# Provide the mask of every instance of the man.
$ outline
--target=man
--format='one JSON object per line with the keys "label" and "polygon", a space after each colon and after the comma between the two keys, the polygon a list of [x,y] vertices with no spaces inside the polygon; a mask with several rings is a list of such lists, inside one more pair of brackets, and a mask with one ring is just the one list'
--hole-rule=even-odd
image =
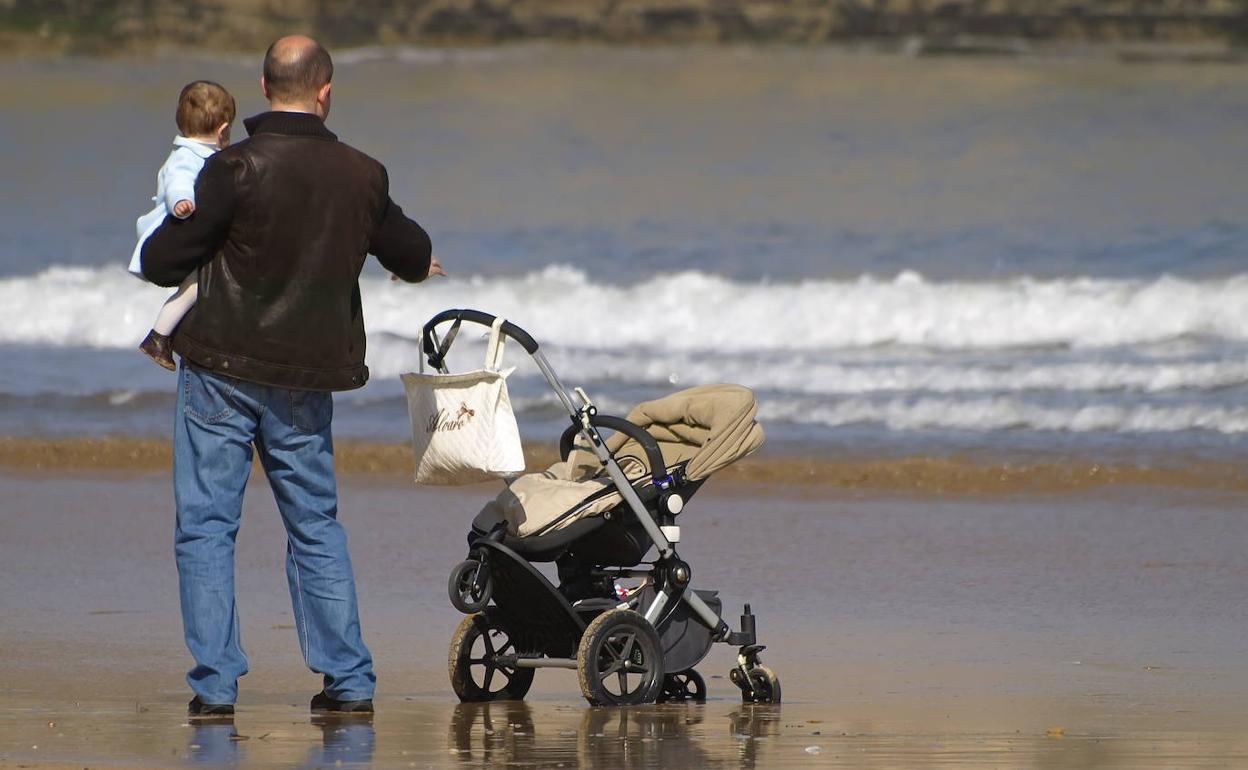
{"label": "man", "polygon": [[323,691],[311,699],[312,712],[371,712],[375,680],[370,653],[361,638],[354,581],[343,528],[338,521],[331,432],[332,391],[359,388],[367,379],[364,327],[357,279],[368,252],[397,277],[413,283],[442,272],[426,233],[389,199],[387,173],[380,163],[340,142],[323,124],[331,103],[332,62],[326,50],[309,37],[291,36],[275,41],[266,54],[261,86],[272,110],[243,121],[251,137],[209,158],[196,183],[197,209],[188,220],[167,219],[142,248],[142,273],[158,285],[175,286],[194,270],[199,270],[199,301],[176,329],[172,347],[182,357],[175,420],[173,476],[177,516],[175,546],[185,638],[196,663],[186,678],[195,695],[188,707],[191,717],[232,716],[239,678],[249,667],[240,643],[234,588],[234,546],[253,449],[258,453],[288,533],[287,572],[300,645],[308,667],[324,676]]}

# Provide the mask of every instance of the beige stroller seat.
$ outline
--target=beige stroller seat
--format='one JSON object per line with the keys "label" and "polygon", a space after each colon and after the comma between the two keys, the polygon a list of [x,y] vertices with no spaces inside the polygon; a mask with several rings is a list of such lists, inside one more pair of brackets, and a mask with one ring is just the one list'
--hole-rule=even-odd
{"label": "beige stroller seat", "polygon": [[[656,440],[668,471],[680,468],[688,481],[698,482],[761,446],[765,438],[761,427],[755,420],[758,405],[750,389],[733,383],[693,387],[656,400],[640,403],[629,412],[626,419],[647,431]],[[599,518],[620,504],[622,498],[595,455],[587,449],[574,446],[566,459],[550,466],[547,470],[520,476],[483,508],[472,524],[477,533],[486,533],[505,521],[509,540],[551,536],[588,519]],[[605,441],[627,476],[638,489],[652,485],[650,470],[638,442],[618,432]],[[578,536],[588,529],[583,526],[576,526]]]}

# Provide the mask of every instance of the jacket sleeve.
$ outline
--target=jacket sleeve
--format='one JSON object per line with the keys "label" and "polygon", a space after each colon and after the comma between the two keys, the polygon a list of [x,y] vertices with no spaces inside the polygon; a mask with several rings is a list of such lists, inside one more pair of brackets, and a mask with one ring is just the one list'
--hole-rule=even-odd
{"label": "jacket sleeve", "polygon": [[195,189],[197,177],[204,165],[204,161],[188,149],[180,147],[171,156],[162,170],[164,181],[164,197],[162,201],[168,214],[173,215],[176,202],[188,199],[192,204],[196,204]]}
{"label": "jacket sleeve", "polygon": [[401,208],[390,199],[388,192],[388,179],[383,168],[383,179],[385,198],[381,215],[370,238],[369,252],[377,257],[382,266],[404,281],[413,283],[423,281],[428,275],[432,253],[431,241],[427,233],[419,224],[405,216]]}
{"label": "jacket sleeve", "polygon": [[141,263],[143,276],[159,286],[178,286],[190,273],[209,261],[226,240],[232,220],[235,201],[235,185],[231,166],[214,155],[209,159],[200,173],[195,188],[197,203],[195,214],[183,221],[169,215],[146,241],[141,251]]}

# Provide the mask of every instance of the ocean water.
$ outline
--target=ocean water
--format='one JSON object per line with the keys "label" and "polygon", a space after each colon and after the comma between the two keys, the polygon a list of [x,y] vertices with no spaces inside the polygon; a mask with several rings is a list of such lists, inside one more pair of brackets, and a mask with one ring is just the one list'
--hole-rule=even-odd
{"label": "ocean water", "polygon": [[[444,307],[472,307],[504,315],[532,332],[567,385],[582,385],[610,411],[692,384],[729,380],[755,388],[766,431],[779,445],[839,453],[1079,453],[1165,462],[1176,456],[1244,454],[1248,447],[1248,83],[1248,69],[1223,65],[1128,65],[1096,57],[928,60],[831,50],[525,48],[490,51],[365,50],[338,54],[331,129],[388,165],[394,198],[429,230],[451,278],[417,286],[394,284],[374,265],[362,277],[372,383],[337,399],[338,435],[401,442],[408,433],[399,374],[416,368],[420,325]],[[172,109],[181,84],[198,77],[218,79],[236,94],[242,116],[262,110],[252,57],[167,57],[153,59],[0,61],[0,430],[6,435],[167,434],[174,379],[134,351],[166,293],[125,274],[136,216],[145,211],[173,132]],[[528,438],[553,441],[562,425],[557,402],[518,347],[511,348],[513,396]],[[474,335],[462,335],[451,364],[470,369],[483,349]]]}

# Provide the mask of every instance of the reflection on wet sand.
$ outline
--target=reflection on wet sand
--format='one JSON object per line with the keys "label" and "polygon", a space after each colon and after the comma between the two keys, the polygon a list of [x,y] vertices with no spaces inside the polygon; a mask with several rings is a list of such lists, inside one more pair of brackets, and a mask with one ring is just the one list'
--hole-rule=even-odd
{"label": "reflection on wet sand", "polygon": [[[724,756],[712,756],[704,742],[693,738],[703,722],[705,711],[701,706],[656,706],[625,708],[588,708],[583,710],[575,729],[562,722],[556,730],[547,725],[537,728],[531,706],[525,702],[504,701],[495,703],[461,704],[455,707],[449,732],[451,748],[459,762],[467,765],[528,763],[537,758],[547,759],[567,755],[580,768],[605,768],[712,767],[738,764],[728,752],[712,752]],[[752,766],[753,757],[742,754],[740,766]]]}
{"label": "reflection on wet sand", "polygon": [[414,766],[423,768],[512,767],[654,770],[661,768],[898,768],[1007,766],[1025,768],[1138,768],[1234,766],[1248,762],[1248,739],[1225,732],[1147,732],[1111,735],[1050,731],[1030,733],[976,733],[948,724],[934,711],[928,728],[900,731],[890,725],[865,722],[851,710],[823,704],[746,705],[727,699],[708,703],[617,708],[589,708],[562,702],[456,704],[445,701],[385,700],[376,718],[311,719],[295,705],[243,706],[235,720],[187,724],[177,703],[130,710],[90,703],[66,704],[54,709],[0,710],[0,768],[109,766],[302,767]]}
{"label": "reflection on wet sand", "polygon": [[448,748],[460,763],[472,765],[486,764],[513,759],[518,755],[533,754],[535,729],[529,704],[523,701],[501,701],[492,703],[462,704],[455,705],[448,732]]}
{"label": "reflection on wet sand", "polygon": [[[328,767],[364,767],[372,765],[376,738],[372,715],[355,715],[351,716],[313,716],[308,722],[319,730],[320,742],[308,744],[302,760],[290,766],[310,769]],[[249,767],[266,760],[267,749],[263,748],[249,755],[247,747],[253,737],[257,738],[257,745],[273,736],[272,731],[256,736],[240,734],[234,719],[212,719],[199,721],[190,721],[185,758],[190,764],[211,767]]]}
{"label": "reflection on wet sand", "polygon": [[233,719],[217,719],[191,723],[192,730],[188,736],[187,757],[192,763],[216,767],[237,765],[245,759],[245,751],[243,747],[243,736],[239,735]]}
{"label": "reflection on wet sand", "polygon": [[321,730],[321,745],[309,747],[306,758],[300,767],[309,768],[366,766],[371,764],[374,752],[375,734],[372,717],[365,715],[335,717],[315,717],[310,721]]}

